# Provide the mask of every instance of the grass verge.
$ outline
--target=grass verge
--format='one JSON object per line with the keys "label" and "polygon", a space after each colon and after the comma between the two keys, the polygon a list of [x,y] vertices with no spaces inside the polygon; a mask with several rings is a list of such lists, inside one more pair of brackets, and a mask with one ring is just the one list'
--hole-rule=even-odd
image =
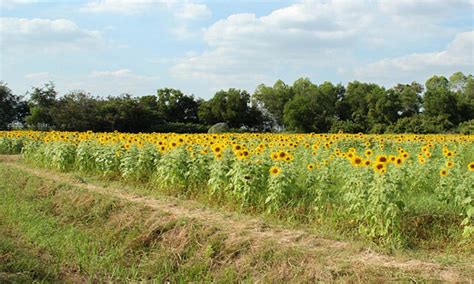
{"label": "grass verge", "polygon": [[310,253],[300,248],[282,248],[269,241],[257,241],[237,235],[229,236],[217,227],[198,220],[176,216],[116,198],[95,193],[63,183],[43,179],[0,163],[0,180],[9,181],[0,185],[0,231],[4,237],[1,241],[1,254],[0,279],[7,282],[38,281],[52,282],[117,281],[140,281],[149,280],[179,282],[235,282],[248,281],[283,282],[294,281],[298,282],[339,280],[348,281],[400,280],[431,278],[430,276],[399,267],[383,268],[377,265],[354,265],[350,257],[354,252],[350,250],[335,251],[323,248],[316,253]]}

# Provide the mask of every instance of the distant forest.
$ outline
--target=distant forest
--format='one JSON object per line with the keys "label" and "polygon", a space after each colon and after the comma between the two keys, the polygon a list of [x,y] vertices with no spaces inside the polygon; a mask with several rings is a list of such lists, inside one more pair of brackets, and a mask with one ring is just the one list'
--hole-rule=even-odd
{"label": "distant forest", "polygon": [[137,97],[127,93],[117,97],[110,96],[103,98],[81,91],[75,91],[59,96],[52,82],[33,88],[23,96],[14,94],[5,82],[0,82],[0,129],[16,129],[20,128],[46,130],[82,131],[90,130],[100,132],[116,131],[125,132],[173,132],[184,133],[207,132],[208,128],[215,123],[224,122],[234,131],[311,132],[319,133],[344,131],[350,133],[474,133],[474,76],[457,72],[448,78],[441,76],[434,76],[428,79],[424,85],[414,82],[410,84],[399,84],[389,89],[376,84],[353,81],[346,86],[325,82],[319,85],[313,83],[307,78],[301,78],[289,85],[280,80],[276,81],[273,86],[259,85],[252,95],[244,90],[232,89],[218,91],[211,99],[206,100],[185,94],[178,89],[164,88],[157,90],[157,94]]}

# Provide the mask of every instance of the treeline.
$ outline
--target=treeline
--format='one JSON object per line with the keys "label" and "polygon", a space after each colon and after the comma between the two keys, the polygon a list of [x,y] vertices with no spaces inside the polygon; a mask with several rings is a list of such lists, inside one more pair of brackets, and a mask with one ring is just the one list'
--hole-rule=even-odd
{"label": "treeline", "polygon": [[53,83],[48,83],[41,87],[35,87],[24,96],[14,95],[5,82],[0,84],[0,129],[19,128],[82,131],[161,132],[207,132],[208,128],[215,123],[224,122],[235,131],[337,132],[341,130],[345,132],[384,133],[444,133],[449,132],[474,133],[474,76],[457,72],[448,78],[441,76],[434,76],[428,79],[424,86],[418,83],[400,84],[388,89],[373,83],[351,82],[346,86],[325,82],[319,85],[312,83],[308,78],[300,78],[289,86],[279,79],[273,86],[259,85],[251,96],[246,90],[235,89],[221,90],[207,101],[193,96],[184,94],[180,90],[167,88],[159,89],[156,94],[137,97],[127,94],[116,97],[96,97],[82,91],[73,91],[63,96],[59,96]]}

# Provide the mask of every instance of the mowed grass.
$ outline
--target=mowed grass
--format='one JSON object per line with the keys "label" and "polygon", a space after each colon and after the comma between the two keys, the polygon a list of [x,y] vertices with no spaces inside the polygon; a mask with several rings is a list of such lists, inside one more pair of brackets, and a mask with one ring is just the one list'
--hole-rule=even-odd
{"label": "mowed grass", "polygon": [[395,267],[390,268],[374,265],[354,265],[350,261],[352,250],[336,252],[322,248],[318,254],[312,254],[300,248],[281,248],[271,241],[257,242],[243,238],[231,237],[212,225],[188,218],[171,215],[119,199],[95,193],[63,183],[55,182],[34,176],[0,162],[0,180],[7,181],[0,184],[0,260],[0,282],[29,282],[34,281],[53,282],[168,281],[175,283],[196,281],[228,283],[245,281],[284,282],[330,281],[335,280],[364,282],[382,280],[423,280],[437,277]]}

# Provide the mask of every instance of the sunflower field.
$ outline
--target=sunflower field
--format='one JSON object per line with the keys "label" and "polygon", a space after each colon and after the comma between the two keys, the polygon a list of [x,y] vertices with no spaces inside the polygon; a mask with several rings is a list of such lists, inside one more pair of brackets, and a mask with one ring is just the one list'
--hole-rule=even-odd
{"label": "sunflower field", "polygon": [[318,134],[257,134],[253,133],[199,134],[185,134],[159,133],[145,134],[74,132],[2,131],[0,135],[0,154],[22,154],[26,163],[61,171],[71,171],[146,184],[152,190],[198,198],[246,212],[258,212],[279,218],[296,220],[310,226],[324,226],[329,223],[342,233],[349,232],[377,243],[407,246],[427,238],[470,239],[474,234],[474,135],[410,135]]}

